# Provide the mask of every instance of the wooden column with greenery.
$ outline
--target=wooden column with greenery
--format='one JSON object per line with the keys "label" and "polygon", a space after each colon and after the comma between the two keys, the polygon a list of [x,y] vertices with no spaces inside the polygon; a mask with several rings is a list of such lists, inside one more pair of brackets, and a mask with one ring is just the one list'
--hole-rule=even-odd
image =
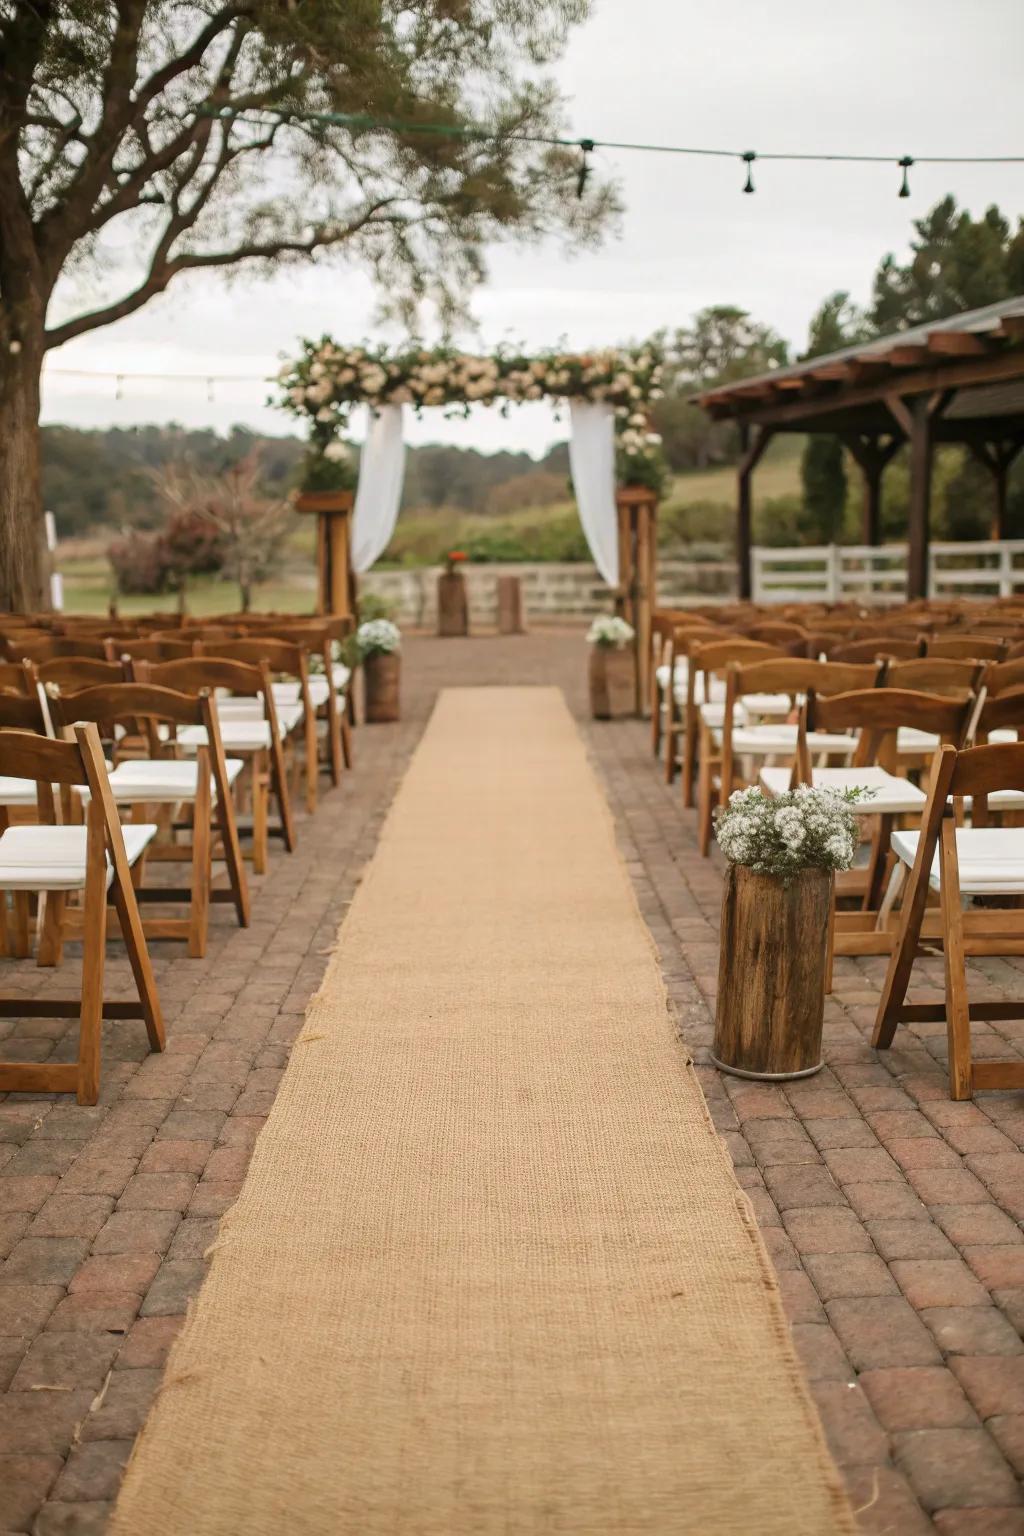
{"label": "wooden column with greenery", "polygon": [[624,486],[617,491],[619,570],[619,583],[616,611],[634,628],[636,713],[643,716],[649,695],[652,615],[657,602],[657,491],[644,486]]}
{"label": "wooden column with greenery", "polygon": [[317,520],[316,558],[318,581],[317,611],[321,614],[345,617],[355,614],[355,578],[351,568],[351,524],[354,496],[350,491],[302,492],[296,499],[296,509],[302,513],[316,514]]}

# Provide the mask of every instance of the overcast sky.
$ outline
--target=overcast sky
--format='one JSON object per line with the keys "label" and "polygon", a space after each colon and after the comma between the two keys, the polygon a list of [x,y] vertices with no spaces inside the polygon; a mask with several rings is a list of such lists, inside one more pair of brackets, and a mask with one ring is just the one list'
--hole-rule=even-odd
{"label": "overcast sky", "polygon": [[[1024,0],[773,0],[595,0],[593,19],[576,32],[556,73],[568,101],[571,131],[581,136],[744,149],[926,155],[1024,154],[1024,98],[1019,85],[1024,49]],[[914,167],[909,200],[899,200],[897,166],[756,165],[756,196],[742,196],[743,168],[738,162],[604,152],[598,158],[620,180],[626,208],[621,233],[599,251],[568,259],[556,247],[493,250],[488,281],[473,303],[481,334],[461,339],[483,350],[507,338],[540,348],[566,340],[575,347],[621,342],[684,323],[703,305],[734,302],[775,327],[796,347],[804,343],[809,316],[826,293],[844,287],[864,303],[878,259],[886,250],[905,251],[911,222],[949,190],[976,215],[994,200],[1013,219],[1024,212],[1024,166]],[[303,335],[330,331],[337,339],[400,338],[372,327],[372,285],[358,270],[336,261],[306,270],[291,269],[267,280],[186,275],[139,314],[50,353],[44,392],[44,420],[94,426],[171,421],[225,428],[236,421],[270,433],[295,430],[289,419],[265,406],[267,376]],[[409,439],[541,451],[562,432],[545,404],[501,414],[478,406],[469,421],[450,423],[436,410],[409,424]],[[115,372],[253,376],[247,381],[206,384],[125,379],[119,400],[113,380],[60,377],[61,368]]]}

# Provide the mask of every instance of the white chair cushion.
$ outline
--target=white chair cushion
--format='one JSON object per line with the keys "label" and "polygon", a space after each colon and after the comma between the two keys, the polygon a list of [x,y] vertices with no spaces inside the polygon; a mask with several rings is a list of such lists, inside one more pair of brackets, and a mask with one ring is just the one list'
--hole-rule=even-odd
{"label": "white chair cushion", "polygon": [[[174,803],[194,801],[197,791],[197,767],[194,761],[140,759],[123,762],[110,775],[110,785],[116,801],[121,804],[140,803]],[[224,761],[228,783],[233,784],[244,767],[244,760],[236,758],[229,758]],[[216,800],[216,788],[211,776],[211,794]]]}
{"label": "white chair cushion", "polygon": [[1019,734],[1017,730],[1012,728],[998,728],[988,733],[987,744],[997,744],[1016,743],[1019,739]]}
{"label": "white chair cushion", "polygon": [[[999,894],[1024,894],[1024,828],[956,828],[956,841],[961,892],[966,895]],[[892,848],[903,862],[912,866],[916,855],[920,833],[916,831],[898,831],[892,835]],[[937,891],[940,887],[939,851],[937,847],[929,877],[929,887]]]}
{"label": "white chair cushion", "polygon": [[[233,718],[229,716],[219,721],[222,744],[228,752],[254,752],[267,749],[271,744],[270,724],[263,718]],[[194,725],[182,728],[177,735],[177,743],[185,752],[194,753],[199,747],[208,745],[207,733],[204,726]]]}
{"label": "white chair cushion", "polygon": [[[742,696],[741,707],[749,720],[761,717],[785,717],[794,709],[794,700],[790,695],[775,693],[752,693]],[[802,696],[797,695],[795,700],[798,706],[802,701]]]}
{"label": "white chair cushion", "polygon": [[35,779],[26,779],[8,776],[0,776],[0,805],[8,807],[35,807],[37,803],[37,785]]}
{"label": "white chair cushion", "polygon": [[[218,720],[222,727],[226,721],[259,721],[264,719],[264,706],[261,700],[244,698],[217,700]],[[302,702],[297,698],[293,701],[278,700],[275,694],[275,703],[278,720],[278,728],[282,737],[286,736],[302,721],[304,712]]]}
{"label": "white chair cushion", "polygon": [[[733,752],[738,755],[760,756],[795,752],[798,738],[798,725],[783,722],[756,726],[734,727],[732,735]],[[856,737],[838,733],[810,732],[806,739],[811,753],[834,752],[849,755],[856,749]],[[717,739],[722,738],[719,731]]]}
{"label": "white chair cushion", "polygon": [[[815,788],[831,789],[839,793],[854,788],[875,790],[874,796],[852,805],[857,815],[869,815],[883,813],[919,813],[928,800],[926,794],[915,786],[877,766],[864,767],[824,767],[812,769],[812,783]],[[786,792],[790,786],[790,770],[786,768],[764,767],[759,774],[762,787],[774,795]]]}
{"label": "white chair cushion", "polygon": [[[6,829],[0,837],[0,890],[78,890],[84,888],[85,880],[87,828],[83,826],[20,826]],[[159,829],[153,824],[131,823],[123,826],[122,831],[129,865],[135,864]],[[112,882],[113,870],[107,854],[107,887]]]}
{"label": "white chair cushion", "polygon": [[941,738],[937,734],[910,727],[900,727],[897,732],[897,741],[896,748],[898,755],[917,755],[934,753],[939,747]]}

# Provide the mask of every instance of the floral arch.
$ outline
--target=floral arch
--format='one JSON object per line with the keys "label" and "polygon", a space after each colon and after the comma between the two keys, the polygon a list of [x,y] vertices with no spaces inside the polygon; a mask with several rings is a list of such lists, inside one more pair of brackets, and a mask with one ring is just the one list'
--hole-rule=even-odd
{"label": "floral arch", "polygon": [[352,473],[343,439],[355,406],[368,408],[369,422],[356,491],[350,560],[357,575],[369,569],[386,549],[394,529],[401,497],[404,465],[403,412],[440,406],[450,415],[467,415],[473,404],[495,405],[505,413],[514,405],[547,398],[570,405],[570,466],[581,522],[597,567],[610,586],[617,587],[621,576],[616,485],[658,491],[663,473],[660,438],[650,430],[649,409],[662,392],[663,357],[657,343],[583,353],[553,350],[531,355],[505,348],[481,357],[446,347],[408,347],[400,351],[341,345],[327,336],[303,342],[300,356],[280,370],[280,405],[308,423],[311,446],[304,489],[320,493],[352,488]]}

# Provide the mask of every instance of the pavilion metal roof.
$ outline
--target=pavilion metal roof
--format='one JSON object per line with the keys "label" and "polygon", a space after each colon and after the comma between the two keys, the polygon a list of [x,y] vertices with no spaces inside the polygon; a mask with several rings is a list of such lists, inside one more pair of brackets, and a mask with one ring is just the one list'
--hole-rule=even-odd
{"label": "pavilion metal roof", "polygon": [[[1020,355],[1022,376],[1024,372],[1024,294],[991,305],[902,330],[785,367],[722,385],[692,398],[717,418],[740,415],[753,419],[780,406],[794,407],[787,415],[795,416],[802,405],[810,416],[839,408],[845,388],[892,382],[894,390],[920,370],[928,370],[930,376],[945,365],[981,363],[976,381],[994,383],[1017,377],[1013,364],[1000,364],[996,373],[985,369],[982,362],[1007,352]],[[1002,402],[1012,415],[1020,410],[1020,394],[1014,390],[1012,407],[1009,396]]]}

